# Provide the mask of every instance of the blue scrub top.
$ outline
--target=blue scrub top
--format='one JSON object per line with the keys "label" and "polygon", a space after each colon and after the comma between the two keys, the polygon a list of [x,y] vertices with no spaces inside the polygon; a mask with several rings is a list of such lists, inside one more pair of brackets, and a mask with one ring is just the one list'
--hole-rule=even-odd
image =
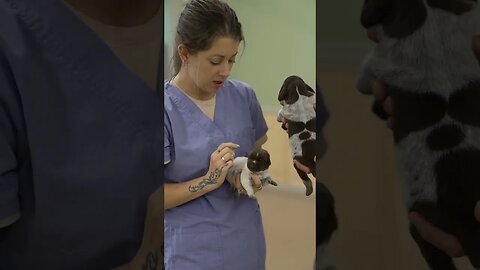
{"label": "blue scrub top", "polygon": [[10,270],[21,269],[75,269],[82,270],[107,269],[127,263],[134,257],[141,243],[148,196],[160,186],[162,178],[161,98],[140,79],[124,67],[103,41],[74,15],[60,0],[0,0],[0,219],[4,219],[19,211],[22,216],[16,223],[0,230],[0,269]]}
{"label": "blue scrub top", "polygon": [[[165,211],[165,262],[166,270],[185,270],[189,269],[228,270],[260,270],[265,268],[265,240],[259,206],[257,201],[244,196],[236,200],[229,189],[229,185],[226,181],[221,187],[187,203]],[[164,104],[164,161],[171,161],[164,167],[165,183],[178,183],[200,177],[208,172],[210,156],[222,142],[234,142],[241,146],[236,152],[236,156],[247,156],[255,142],[266,134],[267,126],[254,92],[247,84],[233,80],[227,80],[216,94],[214,121],[207,117],[181,90],[169,83],[165,83]]]}

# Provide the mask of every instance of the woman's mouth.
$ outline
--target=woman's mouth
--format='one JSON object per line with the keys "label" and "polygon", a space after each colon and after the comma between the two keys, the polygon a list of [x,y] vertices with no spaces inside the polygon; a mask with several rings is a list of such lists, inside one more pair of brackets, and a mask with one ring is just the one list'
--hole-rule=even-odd
{"label": "woman's mouth", "polygon": [[223,81],[213,81],[213,82],[216,87],[221,87],[223,85]]}

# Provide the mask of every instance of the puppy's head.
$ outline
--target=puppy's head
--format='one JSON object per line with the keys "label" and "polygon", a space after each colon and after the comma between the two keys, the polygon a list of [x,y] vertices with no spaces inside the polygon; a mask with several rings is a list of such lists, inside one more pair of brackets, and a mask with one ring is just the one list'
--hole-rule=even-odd
{"label": "puppy's head", "polygon": [[249,154],[247,163],[247,167],[250,171],[255,172],[259,172],[268,169],[271,164],[270,157],[269,153],[265,150],[260,148],[256,148]]}
{"label": "puppy's head", "polygon": [[280,89],[278,97],[278,101],[284,106],[284,103],[289,104],[293,104],[299,99],[299,95],[310,96],[314,95],[314,90],[309,86],[298,76],[292,75],[287,78],[282,85],[281,89]]}
{"label": "puppy's head", "polygon": [[425,23],[429,9],[439,9],[455,15],[461,15],[472,10],[478,4],[476,0],[365,0],[361,16],[361,23],[366,28],[379,24],[383,25],[383,29],[386,35],[392,38],[402,38],[411,35]]}

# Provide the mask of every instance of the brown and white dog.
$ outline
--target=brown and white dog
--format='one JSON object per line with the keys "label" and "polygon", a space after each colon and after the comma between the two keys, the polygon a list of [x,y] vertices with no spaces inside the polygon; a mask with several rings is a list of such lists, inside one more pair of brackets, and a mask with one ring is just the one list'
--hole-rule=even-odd
{"label": "brown and white dog", "polygon": [[[362,24],[366,27],[377,25],[378,43],[374,50],[366,59],[357,87],[363,93],[371,93],[373,81],[378,79],[388,84],[393,110],[393,131],[397,164],[403,181],[405,202],[409,211],[417,211],[438,227],[459,239],[471,263],[476,269],[480,269],[480,223],[474,219],[473,211],[475,204],[480,198],[480,66],[471,47],[473,35],[480,34],[480,8],[476,0],[366,0],[362,14]],[[410,230],[430,268],[436,270],[451,270],[456,268],[451,258],[422,238],[414,226],[410,226]],[[378,106],[374,110],[382,114]]]}
{"label": "brown and white dog", "polygon": [[229,170],[225,179],[232,184],[232,179],[234,175],[240,174],[240,181],[242,186],[246,192],[249,197],[255,197],[254,193],[254,189],[250,180],[250,172],[258,175],[263,186],[270,184],[276,186],[277,184],[270,176],[268,172],[271,162],[269,153],[265,150],[260,148],[256,148],[250,153],[248,157],[237,157],[234,159],[233,166]]}
{"label": "brown and white dog", "polygon": [[[315,172],[316,138],[316,114],[314,109],[315,99],[315,91],[309,86],[298,76],[290,76],[284,82],[279,92],[278,99],[282,107],[278,114],[277,121],[282,122],[286,120],[288,127],[289,142],[293,159],[295,159],[309,168],[313,176],[316,176]],[[306,188],[306,196],[310,195],[313,191],[312,183],[307,174],[301,170],[295,167],[298,174],[302,180]]]}

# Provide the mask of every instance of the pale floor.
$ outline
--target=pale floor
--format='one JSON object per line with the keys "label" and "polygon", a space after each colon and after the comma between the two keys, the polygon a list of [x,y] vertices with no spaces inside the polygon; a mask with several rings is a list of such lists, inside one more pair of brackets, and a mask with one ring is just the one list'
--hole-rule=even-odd
{"label": "pale floor", "polygon": [[315,251],[315,192],[307,197],[305,193],[305,187],[294,169],[289,147],[287,134],[281,129],[280,125],[276,120],[276,113],[265,112],[265,116],[269,130],[267,134],[269,138],[264,148],[270,152],[272,165],[269,170],[271,177],[280,185],[276,187],[267,187],[257,194],[262,214],[267,246],[267,255],[266,270],[312,270]]}

